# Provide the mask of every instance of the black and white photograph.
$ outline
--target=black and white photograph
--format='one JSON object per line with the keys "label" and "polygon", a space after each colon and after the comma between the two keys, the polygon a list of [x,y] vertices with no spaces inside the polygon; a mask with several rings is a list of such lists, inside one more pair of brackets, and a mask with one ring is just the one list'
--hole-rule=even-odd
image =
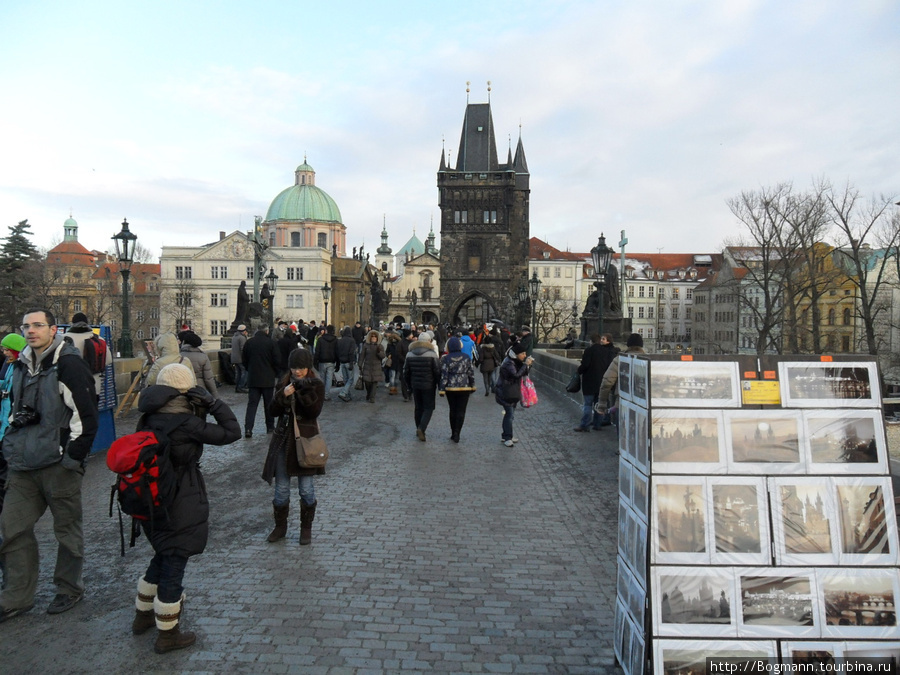
{"label": "black and white photograph", "polygon": [[725,411],[724,416],[728,451],[728,464],[730,471],[745,473],[783,473],[800,474],[805,472],[801,451],[801,414],[797,411]]}
{"label": "black and white photograph", "polygon": [[787,663],[802,664],[813,666],[827,667],[833,671],[836,659],[841,657],[841,643],[817,642],[781,642],[783,660]]}
{"label": "black and white photograph", "polygon": [[840,559],[841,564],[892,565],[897,563],[897,530],[892,488],[889,477],[848,478],[844,477],[829,478],[835,484],[838,512]]}
{"label": "black and white photograph", "polygon": [[847,473],[857,473],[886,474],[887,450],[881,410],[867,410],[819,411],[804,412],[804,423],[809,451],[807,462],[809,472],[824,474]]}
{"label": "black and white photograph", "polygon": [[630,608],[630,594],[632,585],[630,581],[633,575],[621,556],[617,556],[617,598],[623,603],[626,608]]}
{"label": "black and white photograph", "polygon": [[844,568],[840,569],[821,569],[816,572],[824,605],[825,637],[843,637],[896,638],[900,636],[897,623],[896,602],[898,595],[898,572],[896,568]]}
{"label": "black and white photograph", "polygon": [[655,634],[663,637],[696,636],[737,637],[735,576],[731,568],[687,567],[654,567],[652,597],[654,604],[653,618]]}
{"label": "black and white photograph", "polygon": [[[655,410],[651,410],[651,454],[654,473],[724,473],[726,467],[724,453],[723,417],[721,412],[708,410]],[[696,463],[704,466],[691,467]]]}
{"label": "black and white photograph", "polygon": [[631,586],[629,596],[629,613],[637,625],[644,626],[644,615],[646,600],[646,589],[642,587],[636,577],[632,575],[630,579]]}
{"label": "black and white photograph", "polygon": [[[801,663],[826,666],[830,670],[835,671],[834,665],[837,659],[843,659],[850,664],[864,658],[868,664],[873,659],[882,660],[887,664],[894,664],[893,671],[886,669],[881,672],[897,672],[897,667],[900,663],[900,642],[892,641],[843,641],[821,642],[789,642],[782,642],[782,653],[786,662]],[[866,672],[867,668],[855,672]]]}
{"label": "black and white photograph", "polygon": [[643,675],[646,663],[645,652],[645,644],[643,632],[636,630],[632,632],[631,661],[630,671],[631,675]]}
{"label": "black and white photograph", "polygon": [[650,366],[650,395],[652,407],[666,407],[735,408],[740,407],[740,395],[737,362],[661,361],[651,361]]}
{"label": "black and white photograph", "polygon": [[654,675],[713,675],[707,672],[707,658],[755,658],[766,659],[773,664],[777,659],[776,644],[774,640],[743,641],[733,640],[702,640],[658,639],[653,642],[654,658]]}
{"label": "black and white photograph", "polygon": [[617,658],[621,663],[624,651],[622,642],[624,634],[624,627],[626,620],[626,615],[627,611],[621,599],[616,602],[614,621],[614,651]]}
{"label": "black and white photograph", "polygon": [[[891,672],[896,673],[900,668],[900,642],[887,642],[883,641],[877,642],[853,642],[843,642],[841,656],[849,663],[855,663],[864,658],[868,662],[872,659],[877,659],[887,664],[881,672]],[[894,666],[892,671],[886,670],[890,663]]]}
{"label": "black and white photograph", "polygon": [[629,510],[626,503],[620,500],[618,511],[618,554],[624,557],[626,553],[627,544],[626,543],[628,516]]}
{"label": "black and white photograph", "polygon": [[711,558],[712,564],[748,564],[765,565],[771,563],[769,525],[765,482],[763,478],[716,477],[709,479],[711,493],[714,548]]}
{"label": "black and white photograph", "polygon": [[637,423],[636,428],[637,436],[635,444],[636,458],[635,456],[636,464],[644,473],[649,473],[649,449],[648,426],[648,413],[646,409],[642,408],[637,408]]}
{"label": "black and white photograph", "polygon": [[628,456],[629,445],[628,447],[627,420],[628,410],[631,404],[620,399],[618,403],[618,440],[620,457],[624,458],[628,461],[633,463],[636,459]]}
{"label": "black and white photograph", "polygon": [[641,673],[631,673],[631,660],[632,638],[636,628],[626,613],[623,627],[622,646],[622,652],[619,663],[626,675],[641,675]]}
{"label": "black and white photograph", "polygon": [[648,360],[639,358],[633,358],[631,362],[631,387],[632,401],[638,405],[646,408],[648,404]]}
{"label": "black and white photograph", "polygon": [[632,469],[632,465],[627,462],[623,462],[619,461],[619,499],[630,505],[632,490],[632,481],[631,477]]}
{"label": "black and white photograph", "polygon": [[617,383],[618,392],[620,400],[624,399],[630,402],[632,397],[631,390],[631,372],[633,360],[631,356],[626,356],[620,353],[619,358],[619,373]]}
{"label": "black and white photograph", "polygon": [[637,520],[636,525],[634,552],[635,557],[633,566],[638,582],[645,591],[647,584],[647,569],[648,565],[647,554],[648,530],[647,524]]}
{"label": "black and white photograph", "polygon": [[652,485],[654,510],[653,515],[654,521],[652,531],[654,539],[652,551],[653,562],[658,564],[701,563],[709,563],[707,511],[704,482],[701,478],[659,477]]}
{"label": "black and white photograph", "polygon": [[814,572],[807,570],[791,570],[789,575],[784,571],[767,568],[738,569],[738,590],[741,600],[738,634],[743,637],[820,637],[822,628],[817,625],[818,610],[817,606],[818,598],[816,590]]}
{"label": "black and white photograph", "polygon": [[649,477],[635,469],[632,474],[632,494],[631,503],[640,520],[645,523],[648,522]]}
{"label": "black and white photograph", "polygon": [[628,407],[628,415],[625,421],[620,416],[621,423],[627,425],[628,441],[628,455],[634,463],[637,463],[637,446],[638,440],[637,421],[638,419],[637,408],[634,404]]}
{"label": "black and white photograph", "polygon": [[779,374],[782,388],[782,400],[785,407],[829,408],[840,407],[863,407],[873,408],[881,406],[881,400],[875,362],[849,362],[845,363],[823,362],[781,362],[779,366]]}
{"label": "black and white photograph", "polygon": [[776,549],[776,564],[783,565],[838,564],[836,548],[836,515],[833,484],[825,478],[770,478],[770,491],[775,512],[773,518]]}

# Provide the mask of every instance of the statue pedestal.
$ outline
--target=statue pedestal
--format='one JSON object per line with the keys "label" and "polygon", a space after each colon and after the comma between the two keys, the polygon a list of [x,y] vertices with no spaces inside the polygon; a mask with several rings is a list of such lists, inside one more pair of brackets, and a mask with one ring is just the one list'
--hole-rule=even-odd
{"label": "statue pedestal", "polygon": [[[615,341],[624,343],[631,332],[632,321],[619,315],[605,316],[603,320],[602,332],[611,334]],[[601,333],[599,315],[586,315],[581,317],[581,332],[579,340],[589,343],[591,334]]]}

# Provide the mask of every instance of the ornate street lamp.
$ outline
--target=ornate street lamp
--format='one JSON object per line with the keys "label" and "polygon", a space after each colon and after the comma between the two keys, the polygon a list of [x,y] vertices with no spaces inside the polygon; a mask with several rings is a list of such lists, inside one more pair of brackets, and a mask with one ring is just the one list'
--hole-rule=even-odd
{"label": "ornate street lamp", "polygon": [[274,297],[276,290],[279,277],[274,271],[274,267],[270,267],[268,275],[264,277],[269,293],[269,308],[270,330],[270,335],[273,335],[274,329]]}
{"label": "ornate street lamp", "polygon": [[528,285],[530,293],[532,307],[531,322],[534,335],[534,340],[538,340],[538,336],[536,310],[536,304],[542,283],[537,274],[537,270],[534,270],[532,278],[528,281]]}
{"label": "ornate street lamp", "polygon": [[365,293],[361,288],[356,295],[359,307],[359,321],[362,326],[363,323],[363,308],[365,300]]}
{"label": "ornate street lamp", "polygon": [[607,246],[603,233],[601,233],[597,246],[591,249],[591,256],[594,269],[594,275],[596,279],[595,284],[598,293],[599,307],[599,333],[603,334],[603,316],[604,312],[603,303],[603,289],[608,269],[614,250]]}
{"label": "ornate street lamp", "polygon": [[523,272],[523,279],[517,290],[517,296],[519,312],[519,318],[518,323],[520,326],[524,322],[522,316],[522,306],[529,300],[529,293],[528,288],[525,282],[525,276]]}
{"label": "ornate street lamp", "polygon": [[328,284],[327,280],[324,286],[320,289],[322,293],[323,298],[325,307],[325,320],[324,322],[327,327],[328,323],[328,306],[331,295],[332,289]]}
{"label": "ornate street lamp", "polygon": [[120,272],[122,276],[122,330],[118,344],[118,350],[122,358],[133,358],[133,346],[130,328],[130,313],[128,293],[128,280],[133,262],[135,245],[137,238],[129,229],[128,219],[123,219],[121,231],[112,237],[115,244],[116,254]]}

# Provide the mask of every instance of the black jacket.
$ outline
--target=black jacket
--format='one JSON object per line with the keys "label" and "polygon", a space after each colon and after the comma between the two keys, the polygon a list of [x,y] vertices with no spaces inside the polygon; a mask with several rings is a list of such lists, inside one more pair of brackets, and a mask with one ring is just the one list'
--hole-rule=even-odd
{"label": "black jacket", "polygon": [[165,385],[153,385],[142,391],[139,401],[139,409],[143,414],[138,423],[138,430],[148,429],[160,430],[170,425],[173,416],[182,416],[184,421],[168,435],[170,457],[178,479],[175,501],[169,510],[169,520],[165,522],[143,523],[144,530],[155,552],[188,557],[204,552],[208,537],[209,504],[204,481],[199,466],[204,444],[227,445],[240,438],[241,430],[233,412],[220,398],[208,409],[216,423],[209,423],[193,414],[187,395]]}
{"label": "black jacket", "polygon": [[440,380],[440,362],[430,343],[419,341],[411,343],[404,365],[403,377],[409,387],[413,389],[434,390]]}
{"label": "black jacket", "polygon": [[316,344],[314,356],[314,364],[316,367],[321,363],[338,363],[337,352],[337,339],[334,334],[325,332],[320,335]]}
{"label": "black jacket", "polygon": [[358,345],[351,334],[351,328],[345,327],[342,331],[342,336],[337,340],[336,351],[338,363],[345,364],[352,364],[356,361],[358,354]]}
{"label": "black jacket", "polygon": [[292,332],[286,332],[284,336],[278,339],[276,342],[279,358],[278,370],[283,372],[288,366],[288,358],[290,354],[298,345],[297,335]]}
{"label": "black jacket", "polygon": [[356,341],[357,345],[361,344],[365,340],[367,331],[364,327],[360,326],[354,326],[351,330],[352,337]]}
{"label": "black jacket", "polygon": [[577,372],[582,375],[582,391],[584,395],[597,396],[605,373],[619,351],[613,344],[602,345],[598,343],[594,343],[585,350]]}
{"label": "black jacket", "polygon": [[248,372],[247,386],[259,388],[273,388],[280,362],[275,343],[264,331],[260,330],[245,343],[243,350],[243,363]]}
{"label": "black jacket", "polygon": [[[269,407],[269,413],[274,417],[279,419],[276,431],[271,440],[261,477],[271,484],[275,475],[277,456],[281,445],[285,445],[285,456],[287,475],[291,476],[325,474],[324,468],[312,469],[301,468],[297,460],[293,424],[293,415],[291,403],[284,394],[284,386],[278,386]],[[298,417],[298,426],[301,436],[308,438],[320,433],[317,420],[321,412],[324,400],[324,384],[317,376],[302,379],[296,386],[293,397]]]}

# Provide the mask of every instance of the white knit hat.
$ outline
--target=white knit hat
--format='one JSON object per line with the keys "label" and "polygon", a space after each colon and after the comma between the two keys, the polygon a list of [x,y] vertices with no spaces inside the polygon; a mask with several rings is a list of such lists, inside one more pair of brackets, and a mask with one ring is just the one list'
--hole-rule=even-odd
{"label": "white knit hat", "polygon": [[196,380],[192,369],[180,363],[172,363],[162,368],[159,373],[157,379],[157,384],[172,387],[183,393],[196,386]]}

